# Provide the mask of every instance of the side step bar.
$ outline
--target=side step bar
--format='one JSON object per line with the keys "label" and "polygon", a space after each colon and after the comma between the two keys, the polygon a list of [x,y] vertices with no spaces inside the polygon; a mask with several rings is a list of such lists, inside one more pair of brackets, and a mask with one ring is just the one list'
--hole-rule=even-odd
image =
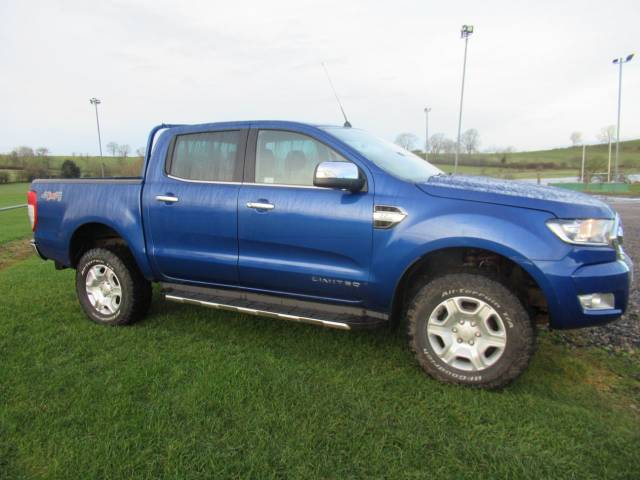
{"label": "side step bar", "polygon": [[179,284],[170,284],[162,283],[163,295],[166,300],[253,315],[273,318],[344,330],[350,330],[354,328],[369,328],[385,323],[388,318],[386,314],[370,311],[357,307],[320,303],[241,291],[188,286]]}

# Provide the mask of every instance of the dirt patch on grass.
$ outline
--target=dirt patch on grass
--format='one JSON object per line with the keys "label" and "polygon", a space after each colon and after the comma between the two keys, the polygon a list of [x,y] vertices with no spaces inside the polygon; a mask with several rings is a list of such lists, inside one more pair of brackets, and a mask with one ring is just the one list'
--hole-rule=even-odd
{"label": "dirt patch on grass", "polygon": [[22,239],[0,244],[0,269],[1,270],[11,265],[27,258],[33,254],[33,250],[29,243],[29,239]]}

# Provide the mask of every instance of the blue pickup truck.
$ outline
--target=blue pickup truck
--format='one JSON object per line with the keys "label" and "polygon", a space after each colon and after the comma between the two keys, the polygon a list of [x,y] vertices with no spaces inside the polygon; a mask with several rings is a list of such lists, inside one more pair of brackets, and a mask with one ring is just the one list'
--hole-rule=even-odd
{"label": "blue pickup truck", "polygon": [[80,305],[90,320],[107,325],[129,324],[145,316],[152,298],[152,283],[158,282],[166,300],[347,330],[399,323],[405,325],[411,350],[425,372],[441,381],[485,388],[503,387],[524,371],[533,355],[538,322],[559,330],[599,325],[620,317],[626,309],[631,281],[631,262],[622,249],[622,229],[618,215],[607,205],[592,197],[558,189],[478,177],[450,176],[413,154],[356,128],[273,121],[251,121],[194,125],[159,125],[151,131],[140,178],[34,180],[27,198],[34,235],[33,246],[42,258],[54,260],[56,268],[76,268],[76,287]]}

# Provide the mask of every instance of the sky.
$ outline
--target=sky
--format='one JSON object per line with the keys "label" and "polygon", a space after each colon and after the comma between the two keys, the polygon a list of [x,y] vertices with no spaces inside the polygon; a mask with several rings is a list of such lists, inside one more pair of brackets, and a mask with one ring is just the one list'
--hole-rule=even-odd
{"label": "sky", "polygon": [[[580,130],[586,143],[595,143],[601,127],[616,123],[618,72],[611,59],[640,51],[637,30],[640,20],[640,1],[444,1],[420,0],[369,1],[359,0],[182,1],[1,0],[0,5],[0,153],[22,145],[49,148],[53,154],[98,153],[95,114],[89,98],[96,96],[102,100],[99,111],[103,145],[111,141],[132,146],[132,151],[145,144],[148,130],[157,123],[198,123],[235,120],[282,119],[337,125],[343,121],[320,63],[325,62],[351,123],[390,140],[406,131],[425,141],[425,106],[430,106],[430,134],[441,132],[451,138],[456,137],[464,45],[459,32],[463,23],[476,26],[469,43],[462,129],[475,128],[480,132],[481,149],[510,146],[523,150],[568,146],[570,133]],[[624,66],[621,138],[640,138],[640,55]]]}

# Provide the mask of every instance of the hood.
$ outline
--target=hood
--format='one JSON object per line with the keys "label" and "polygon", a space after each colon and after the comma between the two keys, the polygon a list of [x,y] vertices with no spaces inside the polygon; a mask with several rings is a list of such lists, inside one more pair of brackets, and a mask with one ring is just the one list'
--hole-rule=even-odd
{"label": "hood", "polygon": [[431,195],[448,198],[505,205],[517,207],[547,211],[555,215],[559,218],[613,218],[615,214],[607,204],[591,196],[570,190],[515,181],[494,179],[486,177],[438,175],[416,185],[422,190]]}

